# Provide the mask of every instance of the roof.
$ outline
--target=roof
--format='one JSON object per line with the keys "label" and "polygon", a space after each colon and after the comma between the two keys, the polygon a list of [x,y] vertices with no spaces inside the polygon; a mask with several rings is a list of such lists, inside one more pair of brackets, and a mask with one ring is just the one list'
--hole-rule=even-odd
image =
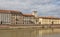
{"label": "roof", "polygon": [[41,16],[38,18],[49,19],[60,19],[60,18],[51,16],[44,16],[46,17]]}
{"label": "roof", "polygon": [[0,10],[0,13],[20,13],[23,14],[19,11],[15,10]]}
{"label": "roof", "polygon": [[23,16],[33,16],[35,15],[29,14],[23,14]]}

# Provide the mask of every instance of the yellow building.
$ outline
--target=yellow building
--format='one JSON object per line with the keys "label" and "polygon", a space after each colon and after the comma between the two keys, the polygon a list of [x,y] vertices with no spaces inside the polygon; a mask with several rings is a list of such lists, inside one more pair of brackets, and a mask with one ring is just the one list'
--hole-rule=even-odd
{"label": "yellow building", "polygon": [[54,17],[39,17],[39,24],[60,24],[60,18]]}

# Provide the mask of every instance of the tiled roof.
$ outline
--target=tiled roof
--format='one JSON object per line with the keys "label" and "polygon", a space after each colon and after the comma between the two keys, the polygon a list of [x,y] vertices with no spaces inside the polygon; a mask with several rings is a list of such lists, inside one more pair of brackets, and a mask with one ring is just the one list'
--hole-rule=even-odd
{"label": "tiled roof", "polygon": [[35,15],[29,14],[23,14],[23,16],[33,16]]}
{"label": "tiled roof", "polygon": [[19,11],[15,10],[0,10],[0,13],[20,13],[23,14]]}
{"label": "tiled roof", "polygon": [[42,17],[44,16],[40,16],[39,18],[50,19],[60,19],[60,18],[56,17],[48,16]]}

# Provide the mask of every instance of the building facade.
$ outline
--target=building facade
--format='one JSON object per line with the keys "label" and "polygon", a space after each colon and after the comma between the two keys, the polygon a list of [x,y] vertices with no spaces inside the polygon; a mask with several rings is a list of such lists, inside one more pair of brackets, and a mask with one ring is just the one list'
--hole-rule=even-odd
{"label": "building facade", "polygon": [[23,14],[23,24],[38,24],[37,21],[38,23],[37,15],[37,11],[33,11],[32,14]]}
{"label": "building facade", "polygon": [[10,11],[4,11],[0,10],[0,24],[12,24],[10,23],[11,21],[11,16]]}
{"label": "building facade", "polygon": [[43,17],[37,16],[37,11],[33,11],[32,14],[23,14],[23,13],[19,11],[9,10],[0,10],[0,24],[4,24],[15,25],[26,25],[24,24],[29,25],[30,23],[30,25],[34,24],[33,25],[37,24],[35,25],[40,24],[38,25],[47,24],[60,24],[60,18],[54,17]]}
{"label": "building facade", "polygon": [[29,14],[23,14],[23,24],[35,24],[34,20],[35,18],[33,15]]}
{"label": "building facade", "polygon": [[35,21],[35,16],[31,14],[23,14],[23,13],[19,11],[9,10],[0,10],[0,24],[5,24],[16,25],[29,24],[36,24]]}
{"label": "building facade", "polygon": [[60,24],[60,18],[54,17],[39,17],[39,24]]}
{"label": "building facade", "polygon": [[22,24],[23,22],[22,23],[23,16],[22,18],[22,13],[18,11],[6,10],[0,10],[0,24],[11,24],[9,25],[15,24],[13,25],[18,24]]}
{"label": "building facade", "polygon": [[16,25],[17,23],[17,25],[22,24],[23,24],[23,14],[21,12],[17,11],[11,11],[11,24],[12,24]]}

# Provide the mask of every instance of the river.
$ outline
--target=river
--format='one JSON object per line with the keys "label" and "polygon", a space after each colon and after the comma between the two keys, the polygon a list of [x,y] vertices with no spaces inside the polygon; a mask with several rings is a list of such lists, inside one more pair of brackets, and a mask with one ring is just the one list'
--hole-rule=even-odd
{"label": "river", "polygon": [[[45,30],[40,30],[39,33],[38,37],[56,37],[60,37],[60,29],[43,29]],[[43,36],[41,36],[41,35],[42,35]]]}
{"label": "river", "polygon": [[2,28],[4,29],[0,29],[0,37],[60,37],[60,29],[34,29],[30,28],[29,30],[29,28],[25,29],[23,28],[19,28],[13,29],[15,28],[11,29],[7,28]]}

